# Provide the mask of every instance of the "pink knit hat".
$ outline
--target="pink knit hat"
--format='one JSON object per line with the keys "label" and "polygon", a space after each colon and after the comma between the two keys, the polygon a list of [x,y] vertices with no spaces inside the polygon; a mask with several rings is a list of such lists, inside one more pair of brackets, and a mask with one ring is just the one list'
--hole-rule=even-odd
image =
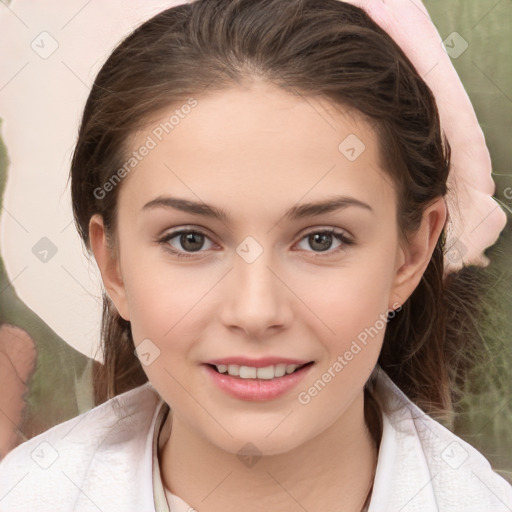
{"label": "pink knit hat", "polygon": [[385,30],[403,50],[432,91],[436,99],[443,129],[452,149],[451,166],[448,181],[449,190],[446,198],[449,214],[447,229],[445,272],[449,273],[470,264],[488,266],[489,260],[482,252],[495,243],[506,223],[506,214],[492,197],[495,190],[495,184],[491,176],[492,167],[489,153],[484,136],[469,98],[450,59],[457,58],[467,49],[468,44],[460,34],[453,32],[443,42],[426,9],[420,0],[344,0],[365,10],[379,26]]}

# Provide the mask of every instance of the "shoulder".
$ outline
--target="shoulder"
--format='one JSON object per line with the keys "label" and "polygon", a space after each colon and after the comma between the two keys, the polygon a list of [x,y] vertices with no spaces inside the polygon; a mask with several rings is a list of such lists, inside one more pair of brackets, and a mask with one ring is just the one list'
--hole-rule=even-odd
{"label": "shoulder", "polygon": [[[488,460],[476,449],[425,413],[413,403],[406,396],[392,381],[383,370],[379,369],[375,383],[374,392],[381,406],[384,424],[375,484],[380,487],[387,500],[399,509],[404,511],[422,510],[479,512],[485,510],[496,512],[512,510],[512,486],[502,477],[493,470]],[[390,485],[390,472],[394,475]]]}
{"label": "shoulder", "polygon": [[7,454],[0,464],[0,510],[59,510],[73,506],[73,510],[95,509],[105,502],[105,495],[109,495],[120,504],[126,503],[133,481],[144,462],[151,465],[151,426],[154,422],[157,405],[163,401],[150,384],[146,384],[122,394],[78,416],[60,424],[21,444]]}

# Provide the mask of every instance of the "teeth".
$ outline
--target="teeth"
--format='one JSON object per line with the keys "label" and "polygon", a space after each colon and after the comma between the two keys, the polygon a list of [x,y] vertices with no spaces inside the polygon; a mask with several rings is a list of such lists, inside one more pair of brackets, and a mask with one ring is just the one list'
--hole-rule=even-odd
{"label": "teeth", "polygon": [[227,370],[229,375],[234,376],[239,376],[239,370],[240,366],[238,365],[228,365],[228,366]]}
{"label": "teeth", "polygon": [[[285,375],[286,373],[287,365],[283,364],[280,364],[275,366],[275,377],[281,377]],[[296,368],[296,365],[290,365],[290,367],[292,367]]]}
{"label": "teeth", "polygon": [[255,379],[270,380],[274,378],[282,377],[286,374],[292,374],[300,365],[292,365],[278,364],[278,365],[259,368],[236,365],[215,365],[219,373],[228,373],[229,375],[239,377],[243,379]]}
{"label": "teeth", "polygon": [[252,378],[256,378],[258,369],[254,368],[255,367],[240,366],[239,373],[241,378],[246,378],[244,379]]}

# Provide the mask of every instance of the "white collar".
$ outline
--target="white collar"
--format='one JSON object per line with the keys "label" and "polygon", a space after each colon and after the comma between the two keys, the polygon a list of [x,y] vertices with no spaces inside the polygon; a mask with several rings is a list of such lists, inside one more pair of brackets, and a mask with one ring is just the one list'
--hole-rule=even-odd
{"label": "white collar", "polygon": [[[71,509],[82,512],[93,510],[123,511],[154,510],[154,487],[152,478],[155,430],[162,417],[164,402],[149,382],[31,438],[11,451],[0,464],[0,510],[35,510],[47,512]],[[380,367],[368,387],[382,409],[383,428],[377,467],[369,512],[510,512],[512,508],[512,486],[491,469],[489,462],[474,448],[424,413],[404,395]]]}

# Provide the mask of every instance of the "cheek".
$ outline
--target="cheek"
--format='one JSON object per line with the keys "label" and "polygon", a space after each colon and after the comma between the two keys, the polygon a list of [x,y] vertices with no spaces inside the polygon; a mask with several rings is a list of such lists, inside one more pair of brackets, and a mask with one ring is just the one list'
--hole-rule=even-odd
{"label": "cheek", "polygon": [[135,249],[123,259],[124,283],[130,315],[133,338],[136,346],[144,339],[152,340],[162,352],[169,352],[168,347],[172,345],[172,353],[178,353],[187,349],[193,340],[198,338],[195,333],[200,328],[201,320],[206,321],[210,314],[209,297],[218,277],[212,275],[212,270],[170,264],[165,259],[165,255],[155,250]]}
{"label": "cheek", "polygon": [[[322,321],[322,336],[318,336],[323,346],[324,353],[317,372],[301,388],[302,395],[298,396],[299,404],[308,405],[306,410],[324,414],[328,409],[332,421],[341,410],[332,404],[337,404],[341,407],[350,402],[361,390],[378,360],[387,324],[387,315],[394,265],[394,259],[391,252],[377,252],[388,256],[362,258],[355,264],[339,268],[321,282],[317,279],[310,280],[309,296],[311,308]],[[320,325],[317,320],[314,325]]]}
{"label": "cheek", "polygon": [[[123,241],[124,245],[121,255],[121,269],[126,296],[130,314],[130,321],[132,325],[132,331],[136,330],[144,337],[149,337],[149,332],[145,332],[148,328],[154,336],[158,332],[158,337],[171,328],[176,318],[184,308],[192,292],[185,282],[184,272],[173,271],[172,266],[165,264],[163,250],[150,245],[149,242],[137,242],[131,233],[127,233]],[[137,343],[137,338],[134,332],[134,339]]]}
{"label": "cheek", "polygon": [[314,276],[306,282],[297,281],[295,287],[298,297],[304,297],[304,302],[324,325],[327,337],[342,345],[357,335],[366,328],[373,326],[381,317],[387,314],[393,274],[393,262],[391,258],[385,260],[381,258],[371,265],[367,261],[341,268],[335,269],[325,274],[320,278]]}
{"label": "cheek", "polygon": [[385,274],[387,264],[379,264],[372,268],[363,265],[360,271],[353,267],[344,271],[338,271],[336,276],[329,280],[329,286],[315,288],[314,294],[317,298],[311,308],[320,312],[319,316],[327,329],[321,329],[325,334],[320,338],[325,353],[316,372],[302,385],[297,394],[297,401],[300,405],[300,409],[310,417],[322,417],[326,425],[332,423],[359,394],[377,362],[385,333],[390,285],[390,274]]}
{"label": "cheek", "polygon": [[[177,273],[170,278],[160,274],[152,276],[148,274],[142,279],[132,279],[125,284],[130,312],[130,319],[135,343],[144,338],[150,338],[156,341],[165,340],[169,338],[176,338],[177,334],[182,332],[195,305],[200,308],[199,300],[201,296],[201,287],[192,287],[179,278],[181,274]],[[151,272],[156,271],[147,269]]]}

